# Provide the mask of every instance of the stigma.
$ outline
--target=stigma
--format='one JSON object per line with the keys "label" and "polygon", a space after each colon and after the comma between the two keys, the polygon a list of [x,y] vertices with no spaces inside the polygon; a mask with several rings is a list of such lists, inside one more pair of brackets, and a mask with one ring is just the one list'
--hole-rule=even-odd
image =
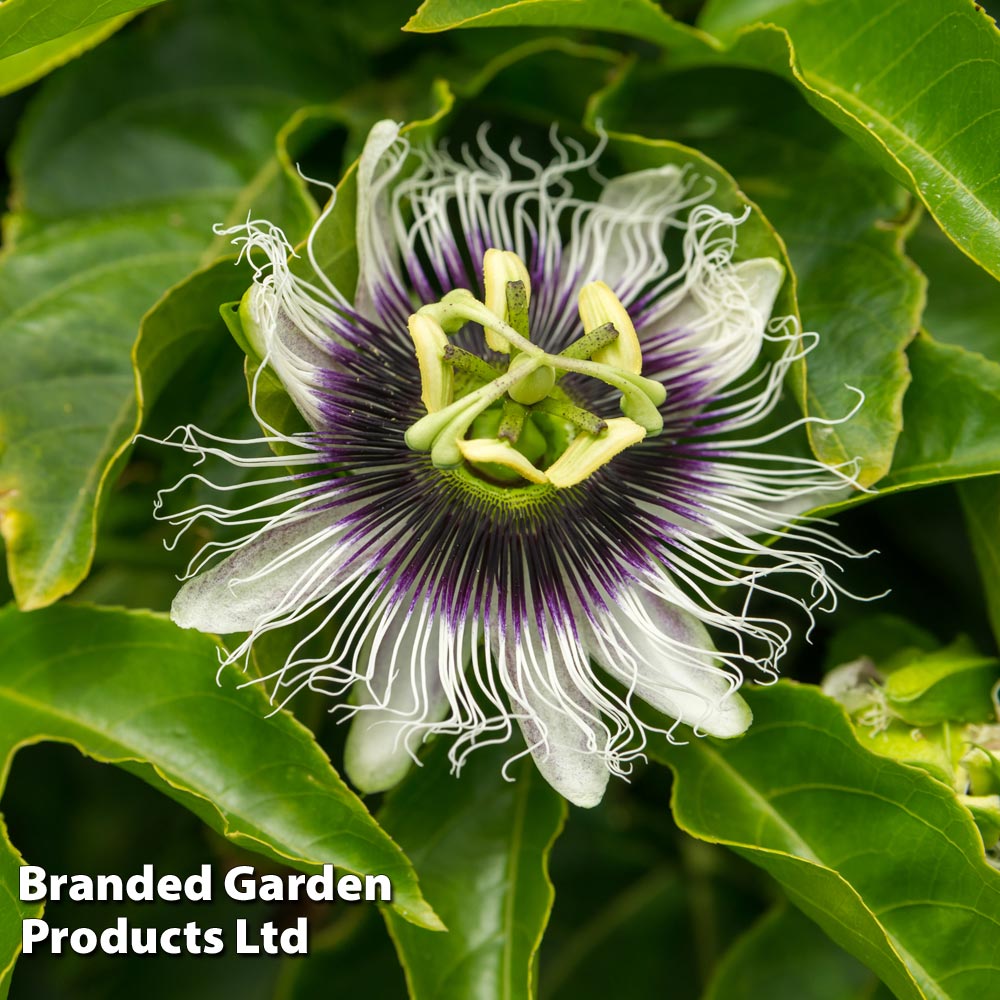
{"label": "stigma", "polygon": [[[666,396],[661,383],[642,376],[642,350],[629,314],[611,288],[601,280],[587,283],[578,292],[581,335],[558,354],[548,353],[532,341],[529,316],[531,289],[529,271],[517,253],[489,248],[483,262],[483,301],[464,288],[447,293],[439,302],[425,305],[409,317],[408,326],[418,362],[422,401],[427,413],[408,428],[405,442],[413,451],[429,453],[433,465],[445,470],[465,468],[481,479],[506,489],[543,484],[562,490],[584,481],[623,450],[662,430],[661,406]],[[561,382],[570,372],[600,381],[620,393],[621,416],[606,418],[587,410]],[[451,338],[471,322],[482,327],[487,357],[460,348]]]}

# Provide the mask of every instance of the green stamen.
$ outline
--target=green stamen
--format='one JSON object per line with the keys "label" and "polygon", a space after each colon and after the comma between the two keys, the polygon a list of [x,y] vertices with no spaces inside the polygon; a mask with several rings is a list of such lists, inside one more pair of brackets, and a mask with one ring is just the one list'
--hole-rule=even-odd
{"label": "green stamen", "polygon": [[[439,349],[440,364],[456,374],[453,383],[441,383],[457,398],[415,422],[405,434],[408,447],[429,453],[434,466],[444,469],[472,468],[498,489],[523,488],[564,488],[581,482],[625,448],[663,429],[659,408],[666,396],[661,383],[640,375],[641,351],[629,316],[608,285],[593,281],[580,292],[580,314],[585,328],[582,336],[559,354],[549,354],[530,340],[528,271],[520,260],[509,252],[489,250],[483,269],[489,307],[465,289],[449,292],[439,302],[421,307],[411,320],[411,330],[423,330],[417,319],[450,337],[471,322],[483,327],[489,349],[505,357],[506,370],[450,343]],[[577,405],[557,383],[568,371],[599,380],[621,392],[621,417],[607,420]],[[438,370],[427,363],[423,366],[440,382]]]}
{"label": "green stamen", "polygon": [[559,418],[590,434],[599,435],[606,427],[606,422],[590,412],[567,401],[557,399],[552,397],[548,397],[537,404],[535,409]]}
{"label": "green stamen", "polygon": [[479,357],[452,344],[448,344],[443,350],[443,357],[445,361],[457,370],[470,374],[484,382],[489,382],[501,376],[503,371]]}
{"label": "green stamen", "polygon": [[589,360],[595,352],[613,343],[618,338],[618,332],[612,323],[607,323],[585,334],[559,353],[559,357],[566,359]]}

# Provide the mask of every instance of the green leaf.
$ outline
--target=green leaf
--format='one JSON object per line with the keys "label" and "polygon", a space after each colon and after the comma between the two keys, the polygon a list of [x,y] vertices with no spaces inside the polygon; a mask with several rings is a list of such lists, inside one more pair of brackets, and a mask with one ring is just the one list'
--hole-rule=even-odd
{"label": "green leaf", "polygon": [[[322,30],[324,13],[304,44],[297,19],[259,0],[259,6],[216,0],[211,5],[181,4],[164,13],[154,32],[124,34],[46,83],[18,139],[12,163],[15,212],[7,221],[7,248],[0,264],[0,326],[7,346],[0,378],[0,417],[8,444],[0,460],[0,508],[10,576],[18,602],[25,608],[43,606],[73,589],[90,568],[100,507],[140,420],[129,353],[143,315],[168,287],[231,248],[210,232],[213,222],[241,222],[250,208],[286,225],[293,239],[305,232],[314,210],[277,134],[300,105],[327,95],[333,82],[350,78],[352,56],[337,51],[336,36]],[[169,356],[174,369],[185,360],[180,353]]]}
{"label": "green leaf", "polygon": [[1000,472],[1000,442],[995,431],[1000,424],[1000,365],[959,346],[939,343],[921,332],[907,351],[913,382],[904,399],[903,431],[898,442],[892,468],[878,488],[884,492]]}
{"label": "green leaf", "polygon": [[836,945],[812,922],[795,909],[781,903],[761,919],[733,946],[720,963],[703,1000],[800,1000],[872,1000],[872,991],[877,981],[867,968]]}
{"label": "green leaf", "polygon": [[0,815],[0,964],[0,1000],[8,996],[12,972],[21,948],[22,920],[40,917],[43,909],[42,904],[27,904],[21,901],[19,895],[19,869],[24,862],[21,856],[10,842],[6,826]]}
{"label": "green leaf", "polygon": [[[836,420],[853,410],[858,398],[847,386],[864,391],[865,403],[850,422],[809,426],[814,453],[831,464],[860,458],[860,481],[867,486],[887,473],[902,424],[902,400],[910,379],[904,350],[918,329],[924,296],[922,277],[902,253],[903,230],[897,222],[909,204],[908,195],[853,144],[816,115],[788,83],[753,71],[725,69],[667,72],[659,68],[635,68],[594,99],[593,113],[606,127],[687,142],[720,162],[766,215],[786,245],[797,282],[798,301],[805,329],[819,332],[820,340],[809,356],[805,410],[815,417]],[[673,95],[668,103],[659,99],[664,92]]]}
{"label": "green leaf", "polygon": [[[709,0],[699,21],[700,27],[734,44],[730,55],[794,77],[815,107],[878,159],[923,201],[952,241],[981,266],[1000,278],[1000,177],[993,152],[1000,143],[1000,121],[995,112],[1000,85],[1000,35],[987,13],[964,0],[917,0],[878,7],[862,0],[825,0],[821,3],[779,0]],[[787,42],[787,52],[756,37],[764,21],[763,33],[782,32]]]}
{"label": "green leaf", "polygon": [[1000,362],[1000,324],[996,321],[1000,312],[1000,283],[976,267],[951,244],[937,226],[929,218],[924,218],[907,240],[907,252],[926,275],[929,283],[929,292],[922,323],[938,342],[959,346],[980,354],[994,362]]}
{"label": "green leaf", "polygon": [[995,718],[991,690],[1000,677],[1000,660],[980,655],[966,643],[961,641],[944,649],[923,654],[888,674],[883,690],[890,708],[905,722],[914,726],[927,726],[945,722],[985,722]]}
{"label": "green leaf", "polygon": [[960,484],[959,494],[970,540],[972,544],[983,585],[987,609],[994,636],[1000,643],[1000,475]]}
{"label": "green leaf", "polygon": [[828,642],[824,666],[826,671],[862,657],[870,659],[879,668],[886,666],[901,654],[909,656],[939,648],[940,644],[931,632],[899,616],[886,613],[878,613],[864,616],[839,629]]}
{"label": "green leaf", "polygon": [[[18,748],[44,740],[64,741],[99,761],[119,764],[187,807],[236,844],[307,872],[329,862],[346,871],[387,874],[392,881],[394,911],[426,927],[441,926],[417,887],[416,876],[405,856],[338,776],[310,733],[287,712],[275,712],[261,687],[239,688],[245,677],[233,667],[223,670],[217,683],[217,647],[210,637],[177,628],[164,618],[154,614],[62,605],[29,614],[9,607],[0,612],[0,726],[4,781]],[[0,962],[10,962],[20,946],[20,910],[13,897],[0,905]],[[9,890],[11,847],[7,843],[0,876]]]}
{"label": "green leaf", "polygon": [[[948,243],[939,229],[927,220],[919,227],[908,242],[908,250],[930,280],[930,289],[924,322],[938,341],[974,352],[970,359],[995,388],[1000,385],[1000,284],[973,266]],[[983,583],[989,616],[995,636],[1000,637],[1000,478],[990,477],[958,484],[958,490],[970,539]],[[940,399],[935,403],[944,410],[956,406],[961,401]],[[999,451],[992,471],[1000,471]],[[992,408],[996,392],[986,402]],[[982,422],[986,423],[991,419],[989,411]]]}
{"label": "green leaf", "polygon": [[985,845],[990,849],[995,849],[1000,838],[1000,796],[995,795],[981,797],[963,796],[962,800],[963,804],[969,811],[979,831]]}
{"label": "green leaf", "polygon": [[383,922],[371,908],[355,908],[326,931],[311,934],[309,954],[305,956],[291,956],[284,959],[278,987],[272,992],[273,1000],[315,1000],[325,998],[357,996],[392,999],[407,997],[405,979]]}
{"label": "green leaf", "polygon": [[713,39],[696,29],[672,20],[653,0],[512,0],[424,0],[418,10],[404,27],[406,31],[429,33],[461,28],[500,26],[539,27],[570,27],[579,26],[633,35],[667,46],[695,39],[706,45],[716,44]]}
{"label": "green leaf", "polygon": [[5,0],[0,10],[0,60],[94,25],[156,5],[161,0],[104,0],[96,4],[91,0]]}
{"label": "green leaf", "polygon": [[567,804],[543,781],[528,754],[510,766],[502,773],[511,751],[507,745],[480,749],[470,756],[458,777],[450,773],[446,747],[441,743],[391,795],[378,819],[407,853],[420,875],[422,888],[449,931],[437,935],[401,921],[394,912],[385,916],[407,975],[412,1000],[461,996],[464,1000],[528,1000],[533,994],[533,963],[554,897],[546,869],[548,853],[564,822]]}
{"label": "green leaf", "polygon": [[674,828],[668,813],[655,813],[656,796],[650,793],[666,787],[664,775],[652,769],[638,774],[631,784],[613,780],[600,809],[575,812],[552,855],[552,876],[557,895],[552,918],[540,955],[540,1000],[604,1000],[609,997],[668,997],[672,1000],[698,1000],[721,954],[759,916],[761,901],[757,883],[762,883],[741,859],[718,847],[694,840]]}
{"label": "green leaf", "polygon": [[[133,15],[126,13],[76,30],[0,59],[0,95],[8,94],[35,81],[104,41],[131,19]],[[0,15],[8,6],[8,2],[0,10]]]}
{"label": "green leaf", "polygon": [[893,719],[886,722],[884,718],[878,726],[859,725],[858,731],[859,739],[867,750],[913,766],[922,768],[949,788],[954,788],[962,778],[960,771],[960,760],[967,747],[961,736],[961,727],[943,723],[916,731],[912,725]]}
{"label": "green leaf", "polygon": [[133,352],[135,368],[138,376],[139,405],[144,410],[148,408],[149,402],[159,397],[165,385],[175,377],[193,351],[212,338],[224,333],[225,328],[219,317],[218,303],[237,294],[246,286],[246,273],[236,266],[233,258],[225,258],[194,273],[170,289],[144,318]]}
{"label": "green leaf", "polygon": [[[540,996],[548,1000],[556,1000],[614,996],[638,996],[669,984],[671,997],[697,997],[696,972],[690,957],[698,950],[692,934],[691,906],[681,874],[669,867],[661,865],[634,879],[593,918],[585,923],[579,909],[568,910],[572,932],[559,951],[549,948],[548,937],[542,951]],[[586,871],[580,872],[580,889],[593,891]],[[606,867],[618,851],[614,849],[610,858],[604,854],[601,867]],[[557,910],[564,902],[561,894],[557,896]]]}
{"label": "green leaf", "polygon": [[857,740],[843,711],[815,689],[784,683],[746,693],[756,718],[743,739],[721,743],[703,739],[656,752],[676,773],[672,804],[677,823],[693,836],[730,846],[778,879],[793,902],[833,939],[875,971],[901,999],[965,1000],[987,996],[1000,973],[997,927],[1000,922],[1000,874],[985,862],[977,829],[948,789],[920,770],[872,754]]}
{"label": "green leaf", "polygon": [[524,0],[504,3],[487,0],[427,0],[406,27],[410,30],[435,31],[474,26],[568,26],[625,33],[669,48],[676,65],[729,63],[766,69],[794,80],[817,110],[855,140],[922,200],[957,246],[992,274],[1000,277],[1000,182],[995,153],[1000,143],[1000,118],[995,114],[1000,84],[1000,35],[987,13],[964,0],[913,0],[876,6],[868,0],[716,0],[707,4],[695,29],[674,21],[649,0]]}

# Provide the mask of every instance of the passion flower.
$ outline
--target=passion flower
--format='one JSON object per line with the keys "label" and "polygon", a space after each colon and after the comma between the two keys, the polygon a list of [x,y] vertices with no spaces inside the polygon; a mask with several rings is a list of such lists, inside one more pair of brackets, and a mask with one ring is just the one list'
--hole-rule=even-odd
{"label": "passion flower", "polygon": [[[184,531],[202,519],[244,529],[236,540],[205,544],[171,610],[178,625],[219,633],[248,633],[228,654],[238,662],[266,631],[297,625],[303,634],[281,668],[266,678],[278,703],[305,687],[335,696],[334,710],[352,718],[345,760],[348,776],[363,791],[384,790],[400,780],[429,734],[451,734],[455,769],[475,746],[509,740],[516,725],[544,778],[572,802],[589,807],[601,800],[610,772],[626,774],[651,735],[672,738],[678,723],[717,737],[736,737],[752,722],[738,689],[747,667],[771,676],[791,634],[784,623],[750,613],[753,593],[781,594],[785,580],[804,576],[811,585],[806,611],[835,602],[838,588],[828,575],[838,556],[854,554],[813,523],[795,518],[825,491],[851,483],[851,471],[765,449],[784,430],[762,430],[804,341],[791,317],[770,317],[785,271],[774,258],[735,261],[740,219],[712,206],[712,182],[671,165],[605,180],[594,172],[605,142],[589,152],[552,132],[553,161],[535,163],[515,143],[502,156],[480,135],[476,154],[411,146],[392,122],[371,131],[357,168],[356,287],[338,288],[306,245],[316,279],[305,282],[288,266],[292,249],[278,228],[255,220],[226,231],[255,267],[256,280],[240,308],[245,336],[288,393],[311,429],[290,436],[263,422],[264,437],[240,444],[186,426],[170,442],[191,453],[269,472],[247,486],[270,488],[270,497],[235,508],[207,505],[160,515]],[[600,190],[594,199],[575,193],[582,177]],[[771,364],[759,359],[765,340],[778,344]]]}

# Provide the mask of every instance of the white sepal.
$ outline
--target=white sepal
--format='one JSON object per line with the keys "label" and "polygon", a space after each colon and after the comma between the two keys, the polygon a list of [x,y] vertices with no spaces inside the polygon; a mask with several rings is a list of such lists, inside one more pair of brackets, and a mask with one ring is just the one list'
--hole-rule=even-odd
{"label": "white sepal", "polygon": [[[601,801],[610,776],[605,754],[608,738],[607,730],[601,721],[600,710],[592,704],[574,676],[586,676],[590,668],[576,641],[553,628],[544,639],[528,625],[515,642],[498,640],[497,660],[505,672],[504,685],[511,702],[511,708],[538,769],[547,782],[569,801],[583,808],[592,808]],[[513,635],[513,627],[508,624],[507,637]]]}
{"label": "white sepal", "polygon": [[187,581],[175,597],[171,607],[171,618],[180,627],[221,634],[250,631],[290,610],[296,609],[332,594],[341,583],[340,570],[352,551],[340,542],[342,511],[328,511],[300,514],[295,520],[269,525],[223,561]]}
{"label": "white sepal", "polygon": [[634,586],[620,594],[608,607],[607,620],[593,625],[584,632],[585,642],[595,660],[650,706],[702,733],[724,738],[736,737],[746,731],[752,720],[752,713],[743,698],[736,692],[737,678],[717,665],[714,645],[704,625],[691,614],[658,598],[640,586]]}
{"label": "white sepal", "polygon": [[355,684],[354,694],[359,710],[352,720],[345,748],[344,768],[352,783],[366,795],[384,791],[396,785],[411,768],[422,739],[449,712],[449,702],[443,691],[441,672],[448,655],[449,638],[446,625],[425,606],[409,607],[409,601],[403,600],[396,603],[370,632],[364,644],[359,665],[366,675]]}

